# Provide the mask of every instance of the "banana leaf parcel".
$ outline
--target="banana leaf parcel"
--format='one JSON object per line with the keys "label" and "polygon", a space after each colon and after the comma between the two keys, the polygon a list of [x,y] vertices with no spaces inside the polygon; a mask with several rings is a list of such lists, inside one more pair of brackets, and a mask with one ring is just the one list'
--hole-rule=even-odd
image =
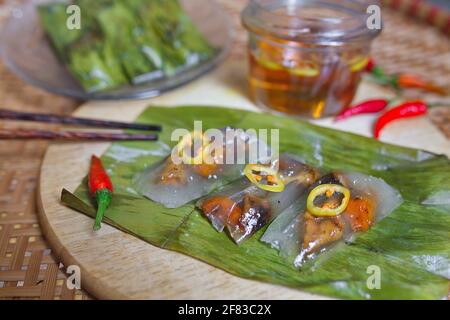
{"label": "banana leaf parcel", "polygon": [[[173,108],[151,107],[141,114],[138,121],[163,124],[164,130],[158,143],[135,142],[113,143],[102,159],[110,173],[115,189],[115,195],[104,221],[153,245],[194,257],[237,276],[281,285],[335,297],[353,299],[444,299],[448,294],[450,271],[450,211],[448,205],[440,205],[441,201],[428,201],[443,194],[448,196],[450,189],[450,162],[447,157],[416,150],[386,144],[360,136],[315,126],[307,122],[280,116],[221,108],[188,106]],[[169,152],[174,143],[170,143],[170,133],[177,128],[192,129],[194,120],[202,120],[204,129],[230,126],[245,129],[251,128],[280,129],[280,151],[296,155],[307,164],[329,170],[355,171],[381,178],[401,193],[404,201],[394,212],[349,244],[344,243],[330,250],[323,258],[306,263],[301,269],[297,269],[275,250],[259,240],[267,228],[262,228],[250,239],[238,246],[224,233],[217,232],[208,221],[195,207],[194,202],[175,209],[168,209],[141,196],[131,188],[134,174],[163,159]],[[74,194],[64,190],[62,197],[63,203],[89,216],[95,216],[95,210],[88,193],[87,186],[84,181]],[[375,289],[367,283],[373,267],[380,268],[380,284]]]}
{"label": "banana leaf parcel", "polygon": [[[172,76],[183,70],[190,68],[212,58],[217,51],[207,40],[184,10],[178,0],[73,0],[65,2],[55,2],[39,6],[38,11],[42,25],[59,59],[65,64],[72,75],[87,92],[97,92],[115,88],[129,84],[136,84]],[[68,4],[75,4],[80,8],[81,24],[79,29],[69,29],[66,25],[69,16],[66,11]]]}

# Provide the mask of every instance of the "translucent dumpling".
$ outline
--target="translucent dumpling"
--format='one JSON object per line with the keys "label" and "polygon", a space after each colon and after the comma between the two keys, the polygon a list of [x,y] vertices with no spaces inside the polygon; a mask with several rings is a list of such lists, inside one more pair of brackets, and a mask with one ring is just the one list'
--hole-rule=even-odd
{"label": "translucent dumpling", "polygon": [[367,231],[376,223],[391,213],[402,204],[403,200],[399,192],[390,186],[382,179],[358,173],[333,173],[323,177],[311,187],[309,191],[320,185],[326,186],[341,185],[350,191],[347,205],[342,213],[332,216],[322,216],[309,212],[307,205],[308,194],[304,194],[293,204],[279,215],[262,236],[261,241],[269,244],[283,255],[294,261],[295,266],[300,267],[309,259],[313,259],[322,252],[326,251],[340,242],[352,242],[358,233]]}

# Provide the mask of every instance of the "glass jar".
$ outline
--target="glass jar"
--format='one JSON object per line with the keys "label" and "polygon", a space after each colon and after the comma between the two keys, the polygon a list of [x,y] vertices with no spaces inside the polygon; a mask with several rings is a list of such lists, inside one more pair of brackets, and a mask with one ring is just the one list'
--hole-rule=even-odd
{"label": "glass jar", "polygon": [[367,9],[370,4],[377,4],[375,0],[251,0],[241,15],[243,23],[249,32],[249,59],[250,63],[249,78],[250,94],[256,104],[279,112],[313,118],[336,115],[350,104],[355,94],[363,72],[368,62],[372,40],[380,33],[381,29],[369,30],[366,22],[369,16]]}

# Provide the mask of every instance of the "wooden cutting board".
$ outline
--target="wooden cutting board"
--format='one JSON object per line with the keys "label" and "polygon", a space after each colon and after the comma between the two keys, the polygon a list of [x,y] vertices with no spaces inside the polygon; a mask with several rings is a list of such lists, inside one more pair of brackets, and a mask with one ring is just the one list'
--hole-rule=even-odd
{"label": "wooden cutting board", "polygon": [[[49,147],[42,165],[39,185],[38,198],[41,226],[55,253],[63,262],[65,266],[76,265],[81,269],[82,287],[98,298],[111,299],[312,299],[325,298],[293,289],[239,278],[188,256],[158,248],[106,225],[97,233],[92,232],[92,220],[60,204],[59,197],[63,187],[74,191],[88,171],[90,156],[94,154],[101,155],[108,147],[109,143],[55,143]],[[218,69],[208,75],[181,88],[149,101],[90,102],[78,109],[75,115],[103,119],[132,121],[150,104],[171,106],[192,104],[226,106],[250,110],[258,110],[246,97],[246,68],[243,61],[229,60]],[[382,139],[387,142],[418,148],[450,156],[450,142],[425,118],[400,121],[390,126],[383,133]],[[374,116],[361,116],[335,125],[330,118],[316,121],[319,125],[328,126],[369,136]],[[360,88],[356,101],[372,97],[389,97],[390,93],[375,86],[364,83]]]}

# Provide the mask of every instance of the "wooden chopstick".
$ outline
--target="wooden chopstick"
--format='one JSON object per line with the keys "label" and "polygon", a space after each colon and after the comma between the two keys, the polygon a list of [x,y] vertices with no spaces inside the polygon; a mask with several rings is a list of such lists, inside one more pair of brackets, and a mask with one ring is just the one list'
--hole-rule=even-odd
{"label": "wooden chopstick", "polygon": [[14,140],[17,139],[21,140],[24,139],[33,139],[56,140],[81,141],[156,141],[159,137],[154,134],[134,134],[112,133],[101,133],[77,131],[54,131],[32,130],[25,129],[9,130],[0,129],[0,139]]}
{"label": "wooden chopstick", "polygon": [[0,119],[41,122],[52,123],[57,123],[91,127],[106,128],[129,129],[149,131],[161,131],[162,129],[161,125],[147,124],[141,124],[110,121],[74,117],[48,114],[21,112],[3,109],[0,109]]}

